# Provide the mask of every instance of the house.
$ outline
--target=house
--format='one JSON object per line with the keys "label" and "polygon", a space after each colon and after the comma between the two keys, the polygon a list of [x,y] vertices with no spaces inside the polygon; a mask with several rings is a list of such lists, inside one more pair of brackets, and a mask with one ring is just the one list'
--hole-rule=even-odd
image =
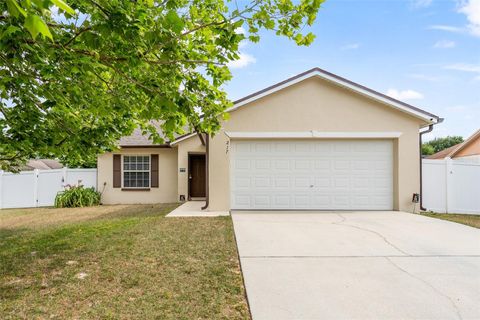
{"label": "house", "polygon": [[223,122],[221,131],[211,138],[195,133],[188,134],[162,145],[154,145],[137,132],[134,136],[123,139],[117,152],[103,154],[98,157],[98,189],[103,190],[103,204],[176,202],[192,199],[206,199],[207,211],[226,211],[233,209],[310,210],[412,210],[412,195],[420,191],[420,130],[442,121],[438,116],[387,96],[318,68],[314,68],[236,101],[230,111],[230,120]]}
{"label": "house", "polygon": [[455,161],[466,163],[480,163],[480,129],[463,142],[443,150],[427,157],[427,159],[438,160],[449,158]]}
{"label": "house", "polygon": [[63,168],[63,166],[58,160],[50,159],[32,159],[27,161],[27,163],[19,168],[22,171],[31,171],[36,169],[43,170],[59,169]]}

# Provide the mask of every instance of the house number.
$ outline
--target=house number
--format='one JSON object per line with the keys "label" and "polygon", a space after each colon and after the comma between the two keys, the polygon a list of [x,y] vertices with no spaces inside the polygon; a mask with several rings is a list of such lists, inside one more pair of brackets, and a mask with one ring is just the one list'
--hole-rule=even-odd
{"label": "house number", "polygon": [[182,171],[183,173],[186,172],[186,168],[181,168],[179,169],[181,173]]}

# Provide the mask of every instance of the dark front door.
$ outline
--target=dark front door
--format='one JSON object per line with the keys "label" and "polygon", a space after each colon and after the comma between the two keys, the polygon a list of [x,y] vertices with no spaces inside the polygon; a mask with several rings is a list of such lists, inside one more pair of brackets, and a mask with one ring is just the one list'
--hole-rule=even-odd
{"label": "dark front door", "polygon": [[188,175],[189,183],[189,197],[197,197],[202,198],[206,196],[206,166],[205,155],[189,155],[189,177]]}

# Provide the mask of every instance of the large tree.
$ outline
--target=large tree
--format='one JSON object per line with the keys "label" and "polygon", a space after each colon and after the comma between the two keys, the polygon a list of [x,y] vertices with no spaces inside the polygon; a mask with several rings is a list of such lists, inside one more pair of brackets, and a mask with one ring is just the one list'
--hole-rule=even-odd
{"label": "large tree", "polygon": [[312,25],[323,0],[257,0],[245,2],[214,0],[80,0],[64,2],[60,0],[5,0],[0,5],[0,167],[9,171],[30,157],[56,157],[69,164],[81,165],[95,158],[96,154],[113,149],[121,136],[130,134],[134,128],[141,127],[156,142],[163,142],[151,120],[158,121],[167,139],[186,130],[196,130],[213,134],[219,129],[220,121],[230,103],[221,86],[232,77],[227,63],[239,58],[239,45],[241,41],[259,42],[261,30],[269,30],[293,40],[299,45],[309,45],[314,39],[313,34],[303,32],[305,26]]}
{"label": "large tree", "polygon": [[458,144],[464,141],[463,137],[461,136],[445,136],[447,137],[443,137],[435,138],[429,141],[424,143],[422,146],[422,154],[425,155],[431,155]]}

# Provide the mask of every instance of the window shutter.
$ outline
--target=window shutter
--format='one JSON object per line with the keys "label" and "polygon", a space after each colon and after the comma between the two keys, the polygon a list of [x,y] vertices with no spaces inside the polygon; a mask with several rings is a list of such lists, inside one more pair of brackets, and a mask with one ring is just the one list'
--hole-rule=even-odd
{"label": "window shutter", "polygon": [[114,154],[113,157],[113,188],[121,188],[121,155],[117,154]]}
{"label": "window shutter", "polygon": [[158,174],[159,166],[159,161],[158,154],[152,154],[151,157],[151,187],[154,188],[158,188],[159,186],[159,172]]}

